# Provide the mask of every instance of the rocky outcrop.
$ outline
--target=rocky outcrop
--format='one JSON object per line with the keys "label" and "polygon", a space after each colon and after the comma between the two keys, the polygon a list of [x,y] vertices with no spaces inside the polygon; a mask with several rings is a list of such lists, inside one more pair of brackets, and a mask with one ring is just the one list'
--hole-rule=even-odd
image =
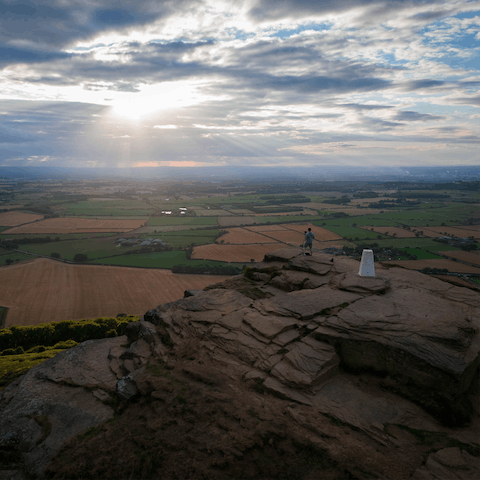
{"label": "rocky outcrop", "polygon": [[[142,321],[129,325],[126,337],[85,342],[32,369],[24,378],[9,386],[1,395],[0,446],[21,450],[27,470],[40,474],[60,447],[89,427],[100,425],[115,414],[112,406],[148,403],[156,414],[151,417],[142,410],[148,432],[176,452],[192,441],[185,458],[202,458],[204,463],[216,468],[247,457],[252,450],[273,444],[289,431],[294,445],[305,444],[329,455],[335,465],[358,465],[348,471],[354,479],[360,471],[367,478],[476,478],[480,453],[475,439],[480,417],[474,408],[480,349],[480,300],[476,293],[406,269],[376,267],[377,277],[358,277],[358,261],[325,255],[303,256],[299,248],[278,249],[245,273],[201,291],[186,292],[185,298],[149,310]],[[439,447],[422,466],[422,454],[412,464],[417,432],[435,432]],[[395,457],[396,470],[378,466],[394,451],[405,460]],[[188,475],[179,456],[175,475]],[[257,434],[264,420],[270,427]],[[268,478],[260,468],[255,475]],[[282,443],[282,456],[289,449]],[[197,441],[191,431],[205,440]],[[179,434],[180,441],[168,440]],[[463,448],[450,447],[455,441]]]}

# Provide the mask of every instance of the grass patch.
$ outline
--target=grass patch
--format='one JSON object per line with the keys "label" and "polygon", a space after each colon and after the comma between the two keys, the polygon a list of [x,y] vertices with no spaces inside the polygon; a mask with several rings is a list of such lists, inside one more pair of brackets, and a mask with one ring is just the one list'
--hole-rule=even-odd
{"label": "grass patch", "polygon": [[174,265],[199,266],[207,265],[216,266],[229,266],[230,264],[224,262],[220,262],[204,260],[191,260],[187,259],[185,251],[170,251],[166,252],[155,252],[140,254],[125,255],[100,259],[95,260],[87,263],[93,264],[116,265],[125,266],[159,268],[171,269]]}
{"label": "grass patch", "polygon": [[0,388],[4,387],[22,375],[28,372],[31,368],[56,355],[66,349],[53,349],[38,353],[26,353],[18,355],[9,355],[0,357]]}

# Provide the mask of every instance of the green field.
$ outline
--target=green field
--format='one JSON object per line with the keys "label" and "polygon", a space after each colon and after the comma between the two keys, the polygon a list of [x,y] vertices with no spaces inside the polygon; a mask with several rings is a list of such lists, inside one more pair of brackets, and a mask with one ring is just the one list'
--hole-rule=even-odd
{"label": "green field", "polygon": [[124,247],[120,247],[108,240],[94,239],[86,239],[82,240],[76,240],[56,242],[43,244],[21,245],[21,249],[30,252],[48,256],[54,252],[60,254],[62,259],[73,261],[75,254],[79,253],[86,254],[91,259],[123,254],[128,251],[142,248],[140,246]]}
{"label": "green field", "polygon": [[0,237],[0,240],[8,239],[12,239],[35,238],[43,238],[50,237],[53,241],[58,237],[61,241],[79,239],[99,238],[120,235],[117,233],[106,232],[100,233],[89,233],[83,232],[85,233],[56,234],[20,234],[6,235],[6,234],[2,237]]}
{"label": "green field", "polygon": [[408,248],[404,250],[411,255],[415,255],[419,260],[424,259],[442,259],[443,257],[431,253],[419,248]]}
{"label": "green field", "polygon": [[154,211],[154,207],[147,204],[147,203],[137,200],[128,200],[116,199],[109,201],[94,201],[90,200],[62,205],[67,216],[77,216],[81,215],[88,216],[130,216],[148,216]]}
{"label": "green field", "polygon": [[378,239],[379,235],[382,238],[389,238],[386,236],[378,233],[363,229],[354,227],[344,226],[325,226],[324,228],[329,230],[345,238],[351,238],[357,240],[374,239]]}
{"label": "green field", "polygon": [[460,249],[453,247],[449,246],[442,243],[433,241],[429,238],[419,238],[413,237],[415,238],[392,239],[394,238],[379,240],[374,240],[373,242],[378,244],[381,248],[392,247],[403,250],[406,249],[413,248],[417,247],[423,250],[434,251],[457,251]]}
{"label": "green field", "polygon": [[136,267],[143,267],[162,268],[169,269],[176,265],[189,265],[191,266],[210,265],[218,266],[223,265],[232,265],[225,262],[221,262],[204,260],[188,260],[184,251],[171,251],[167,252],[158,252],[130,255],[126,255],[95,260],[87,263],[93,264],[118,265]]}
{"label": "green field", "polygon": [[217,217],[184,217],[186,216],[178,217],[163,216],[161,217],[151,217],[146,226],[155,226],[178,225],[200,225],[209,226],[218,225]]}
{"label": "green field", "polygon": [[480,207],[470,204],[456,203],[439,208],[433,208],[426,211],[422,205],[422,210],[392,211],[381,213],[375,215],[355,216],[339,219],[335,219],[321,220],[314,222],[315,225],[328,227],[331,226],[340,226],[351,227],[354,223],[360,226],[398,226],[407,225],[411,227],[424,226],[438,226],[444,223],[452,225],[458,224],[469,219],[473,215],[478,214]]}
{"label": "green field", "polygon": [[175,232],[166,232],[159,234],[149,234],[141,235],[142,238],[159,238],[168,243],[172,248],[184,248],[190,246],[191,244],[195,244],[195,246],[213,243],[221,231],[217,229],[213,229],[211,230],[186,230]]}

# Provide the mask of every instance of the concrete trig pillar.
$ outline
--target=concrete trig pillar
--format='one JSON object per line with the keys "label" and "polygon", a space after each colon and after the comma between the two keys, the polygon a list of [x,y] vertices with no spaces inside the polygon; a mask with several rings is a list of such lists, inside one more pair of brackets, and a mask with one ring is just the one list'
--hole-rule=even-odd
{"label": "concrete trig pillar", "polygon": [[375,277],[374,258],[373,251],[369,249],[364,249],[362,253],[362,257],[360,266],[358,274],[361,276]]}

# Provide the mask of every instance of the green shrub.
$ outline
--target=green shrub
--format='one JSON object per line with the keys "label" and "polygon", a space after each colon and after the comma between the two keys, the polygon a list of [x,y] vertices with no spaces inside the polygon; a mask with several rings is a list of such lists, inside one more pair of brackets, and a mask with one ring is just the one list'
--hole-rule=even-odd
{"label": "green shrub", "polygon": [[79,343],[73,340],[66,340],[68,341],[63,341],[56,343],[53,347],[49,347],[49,349],[67,349],[72,347],[78,344]]}
{"label": "green shrub", "polygon": [[15,349],[11,348],[10,348],[3,350],[0,354],[1,356],[14,355],[16,354]]}
{"label": "green shrub", "polygon": [[112,329],[106,332],[106,337],[109,338],[116,337],[117,335],[117,333],[115,329]]}
{"label": "green shrub", "polygon": [[38,345],[26,351],[25,353],[40,353],[45,351],[46,349],[46,347],[42,345]]}
{"label": "green shrub", "polygon": [[91,320],[53,322],[34,326],[15,326],[5,329],[0,329],[0,352],[10,349],[15,349],[18,347],[28,350],[38,346],[50,347],[62,342],[72,341],[76,344],[87,340],[104,338],[108,335],[113,336],[112,330],[115,330],[115,336],[124,335],[128,324],[133,321],[137,321],[139,317],[133,316],[115,318],[103,317]]}

